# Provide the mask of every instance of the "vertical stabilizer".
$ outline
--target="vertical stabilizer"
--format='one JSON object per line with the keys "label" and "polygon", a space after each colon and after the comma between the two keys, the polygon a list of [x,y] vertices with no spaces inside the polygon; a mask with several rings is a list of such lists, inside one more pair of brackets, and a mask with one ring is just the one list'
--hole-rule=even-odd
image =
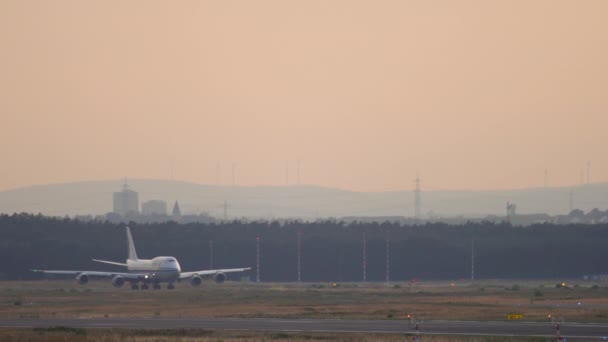
{"label": "vertical stabilizer", "polygon": [[127,225],[126,229],[128,244],[128,259],[131,260],[138,260],[137,254],[135,248],[130,229]]}

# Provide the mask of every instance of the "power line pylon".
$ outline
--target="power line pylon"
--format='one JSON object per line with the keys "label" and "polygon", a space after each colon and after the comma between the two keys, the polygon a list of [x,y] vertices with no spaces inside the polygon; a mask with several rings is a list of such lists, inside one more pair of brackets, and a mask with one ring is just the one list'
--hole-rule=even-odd
{"label": "power line pylon", "polygon": [[228,205],[227,201],[224,201],[223,205],[222,203],[223,215],[223,220],[226,221],[228,220],[228,209],[229,205]]}

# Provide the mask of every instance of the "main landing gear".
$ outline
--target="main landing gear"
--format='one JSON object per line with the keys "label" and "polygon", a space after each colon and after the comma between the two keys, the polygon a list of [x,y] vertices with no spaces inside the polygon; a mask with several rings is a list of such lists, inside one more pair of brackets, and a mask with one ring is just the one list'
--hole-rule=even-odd
{"label": "main landing gear", "polygon": [[[161,289],[161,285],[158,283],[153,283],[151,286],[153,290],[159,290]],[[138,284],[134,283],[131,284],[131,289],[134,290],[139,290],[140,288],[140,286]],[[144,284],[141,285],[141,290],[147,290],[150,288],[150,285],[144,283]],[[168,290],[172,290],[176,288],[175,287],[173,283],[169,283],[167,287]]]}

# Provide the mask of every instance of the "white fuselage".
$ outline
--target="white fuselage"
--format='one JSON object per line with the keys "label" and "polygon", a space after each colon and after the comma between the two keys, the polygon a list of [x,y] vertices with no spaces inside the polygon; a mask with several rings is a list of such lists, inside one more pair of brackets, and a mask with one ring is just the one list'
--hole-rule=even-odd
{"label": "white fuselage", "polygon": [[178,280],[180,276],[181,268],[179,263],[176,258],[168,256],[161,256],[150,259],[139,259],[135,260],[131,259],[127,259],[127,268],[129,273],[147,273],[150,282],[169,282],[171,283]]}

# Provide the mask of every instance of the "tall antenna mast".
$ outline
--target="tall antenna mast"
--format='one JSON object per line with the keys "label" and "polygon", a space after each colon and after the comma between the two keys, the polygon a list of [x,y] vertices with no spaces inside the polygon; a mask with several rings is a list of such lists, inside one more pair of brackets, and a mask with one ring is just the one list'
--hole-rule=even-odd
{"label": "tall antenna mast", "polygon": [[386,283],[388,284],[390,280],[390,260],[389,245],[390,233],[391,232],[387,231],[386,236]]}
{"label": "tall antenna mast", "polygon": [[260,282],[260,238],[258,235],[256,238],[256,282]]}
{"label": "tall antenna mast", "polygon": [[301,281],[301,241],[302,233],[300,228],[298,228],[297,235],[297,280],[299,284]]}
{"label": "tall antenna mast", "polygon": [[421,205],[422,207],[421,198],[421,187],[420,185],[421,181],[418,175],[417,175],[415,180],[414,201],[415,212],[414,213],[415,219],[418,220],[421,218]]}
{"label": "tall antenna mast", "polygon": [[367,233],[363,232],[363,255],[363,263],[362,267],[363,271],[363,282],[366,282],[367,279],[366,274],[367,261],[366,250],[366,234]]}
{"label": "tall antenna mast", "polygon": [[228,219],[228,206],[227,201],[224,201],[222,208],[223,206],[223,217],[224,221],[227,221]]}

